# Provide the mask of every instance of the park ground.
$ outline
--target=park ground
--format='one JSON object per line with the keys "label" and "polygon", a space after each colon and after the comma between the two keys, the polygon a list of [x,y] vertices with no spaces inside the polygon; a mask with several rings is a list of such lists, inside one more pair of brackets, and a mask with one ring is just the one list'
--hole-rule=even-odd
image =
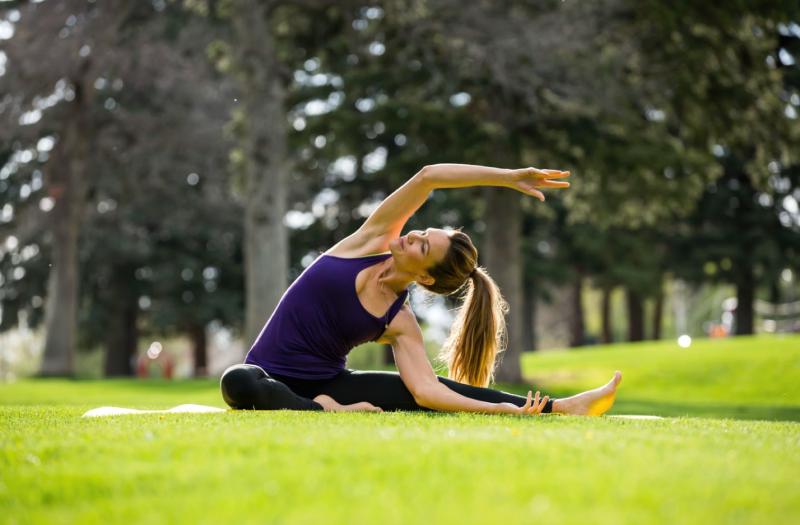
{"label": "park ground", "polygon": [[602,384],[619,368],[625,373],[613,414],[644,414],[665,416],[657,420],[548,416],[531,418],[464,414],[245,412],[206,414],[159,414],[81,419],[84,410],[104,405],[159,409],[189,402],[223,407],[215,380],[174,382],[123,380],[104,381],[26,380],[0,385],[0,523],[382,523],[457,523],[472,524],[511,523],[796,523],[800,507],[800,336],[699,340],[685,350],[673,342],[650,342],[524,356],[523,369],[531,383],[556,396]]}

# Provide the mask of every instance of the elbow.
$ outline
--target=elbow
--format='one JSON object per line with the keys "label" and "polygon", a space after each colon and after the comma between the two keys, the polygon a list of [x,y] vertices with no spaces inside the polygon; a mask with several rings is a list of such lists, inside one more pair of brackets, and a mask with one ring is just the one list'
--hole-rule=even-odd
{"label": "elbow", "polygon": [[416,404],[424,408],[432,409],[436,409],[435,397],[435,390],[428,386],[420,387],[410,390]]}
{"label": "elbow", "polygon": [[415,174],[414,178],[420,183],[424,185],[429,187],[433,185],[433,174],[432,176],[433,169],[433,165],[425,165]]}

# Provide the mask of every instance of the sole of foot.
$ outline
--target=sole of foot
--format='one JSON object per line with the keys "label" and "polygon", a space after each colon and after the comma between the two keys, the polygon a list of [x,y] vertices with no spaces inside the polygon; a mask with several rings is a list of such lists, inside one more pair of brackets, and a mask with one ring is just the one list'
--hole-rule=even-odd
{"label": "sole of foot", "polygon": [[606,384],[600,387],[567,398],[556,400],[554,404],[554,411],[561,414],[570,415],[597,416],[601,415],[608,411],[613,405],[615,400],[617,388],[622,379],[622,375],[620,371],[616,371],[613,378]]}
{"label": "sole of foot", "polygon": [[598,416],[607,412],[613,405],[615,400],[617,388],[622,379],[622,375],[620,371],[616,371],[613,378],[605,385],[590,392],[594,394],[590,400],[587,409],[586,415],[591,416]]}

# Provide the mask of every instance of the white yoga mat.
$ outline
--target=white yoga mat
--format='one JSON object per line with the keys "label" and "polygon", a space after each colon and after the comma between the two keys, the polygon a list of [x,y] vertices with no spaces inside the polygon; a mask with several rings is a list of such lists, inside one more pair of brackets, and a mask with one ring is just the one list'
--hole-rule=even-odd
{"label": "white yoga mat", "polygon": [[225,412],[226,410],[221,408],[194,404],[183,404],[164,410],[144,410],[128,408],[114,407],[101,407],[89,410],[81,417],[97,417],[123,415],[136,414],[163,413],[161,414],[172,413],[212,413]]}
{"label": "white yoga mat", "polygon": [[605,417],[625,419],[634,419],[653,420],[664,419],[660,416],[650,415],[610,415]]}

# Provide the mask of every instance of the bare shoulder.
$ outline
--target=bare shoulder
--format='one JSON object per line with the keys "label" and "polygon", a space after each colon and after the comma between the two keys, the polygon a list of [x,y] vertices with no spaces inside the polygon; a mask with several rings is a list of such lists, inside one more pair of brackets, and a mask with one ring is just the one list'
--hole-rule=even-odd
{"label": "bare shoulder", "polygon": [[357,231],[340,241],[324,253],[335,256],[347,258],[360,257],[381,253],[388,251],[388,240],[385,235],[373,228],[362,226]]}

